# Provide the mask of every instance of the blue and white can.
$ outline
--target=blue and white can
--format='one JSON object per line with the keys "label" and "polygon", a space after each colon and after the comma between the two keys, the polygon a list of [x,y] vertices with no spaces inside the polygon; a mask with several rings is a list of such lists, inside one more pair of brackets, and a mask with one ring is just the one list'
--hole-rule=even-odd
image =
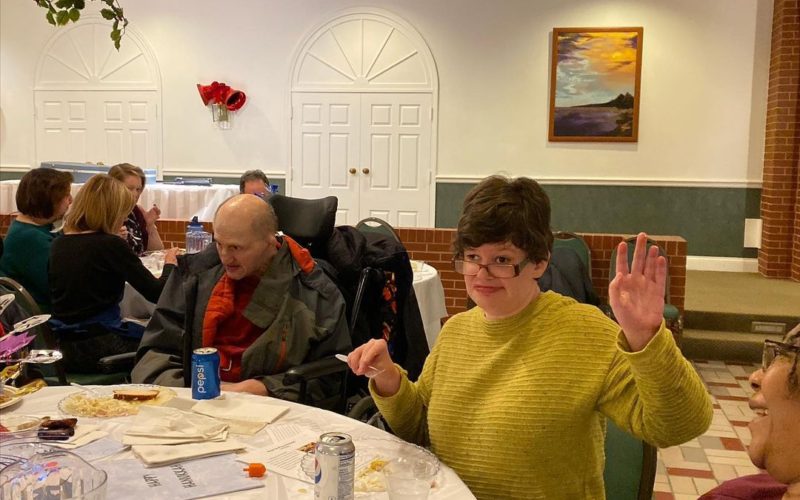
{"label": "blue and white can", "polygon": [[219,397],[221,391],[220,368],[220,357],[216,348],[210,347],[202,347],[194,350],[192,356],[192,398],[196,400],[211,399]]}
{"label": "blue and white can", "polygon": [[321,435],[315,449],[315,482],[314,497],[318,500],[354,500],[355,451],[355,447],[350,435],[338,432],[329,432]]}

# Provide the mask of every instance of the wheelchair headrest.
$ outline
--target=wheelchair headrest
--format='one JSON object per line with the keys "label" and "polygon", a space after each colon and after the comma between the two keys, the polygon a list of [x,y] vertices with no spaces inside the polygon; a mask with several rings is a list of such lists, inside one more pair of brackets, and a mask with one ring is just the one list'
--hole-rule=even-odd
{"label": "wheelchair headrest", "polygon": [[267,199],[273,208],[278,218],[278,228],[303,246],[322,245],[330,238],[334,228],[336,213],[338,206],[338,197],[330,196],[319,199],[303,199],[290,197],[278,194],[274,194]]}

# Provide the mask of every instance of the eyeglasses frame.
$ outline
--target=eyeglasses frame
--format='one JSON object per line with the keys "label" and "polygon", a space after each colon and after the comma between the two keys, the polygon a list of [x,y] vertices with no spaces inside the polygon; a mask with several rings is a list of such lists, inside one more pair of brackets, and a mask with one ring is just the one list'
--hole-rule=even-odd
{"label": "eyeglasses frame", "polygon": [[[464,276],[475,276],[479,273],[481,269],[485,269],[491,277],[499,279],[510,279],[518,277],[521,273],[522,269],[528,264],[532,262],[529,258],[525,258],[517,264],[482,264],[474,262],[466,262],[463,258],[453,258],[451,262],[455,271]],[[499,266],[512,267],[514,270],[514,276],[506,277],[500,277],[493,274],[490,269],[489,266]],[[464,263],[471,265],[478,265],[478,271],[474,274],[467,274],[459,271],[456,267],[456,262],[461,262],[462,272]]]}

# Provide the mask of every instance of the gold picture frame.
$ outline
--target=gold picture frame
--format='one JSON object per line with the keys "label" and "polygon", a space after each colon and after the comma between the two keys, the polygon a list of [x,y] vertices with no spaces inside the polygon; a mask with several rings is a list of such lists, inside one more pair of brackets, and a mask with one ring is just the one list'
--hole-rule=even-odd
{"label": "gold picture frame", "polygon": [[643,27],[626,27],[622,28],[553,28],[550,97],[549,140],[555,142],[637,142],[639,115]]}

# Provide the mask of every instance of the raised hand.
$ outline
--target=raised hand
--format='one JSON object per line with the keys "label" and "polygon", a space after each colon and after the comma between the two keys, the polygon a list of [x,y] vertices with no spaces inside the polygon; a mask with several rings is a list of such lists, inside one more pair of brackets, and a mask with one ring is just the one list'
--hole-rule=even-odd
{"label": "raised hand", "polygon": [[369,370],[371,366],[379,370],[379,374],[373,377],[372,380],[378,393],[382,396],[390,396],[395,394],[399,390],[401,378],[399,372],[391,359],[386,341],[382,339],[373,339],[360,346],[348,355],[348,364],[352,371],[357,375],[364,375]]}
{"label": "raised hand", "polygon": [[643,349],[659,330],[663,315],[667,265],[665,257],[659,256],[657,246],[651,246],[648,252],[646,248],[647,234],[638,233],[632,263],[629,270],[627,245],[624,241],[617,246],[616,275],[609,285],[609,301],[615,317],[621,327],[631,349],[635,352]]}
{"label": "raised hand", "polygon": [[157,205],[153,204],[152,208],[145,212],[144,213],[144,218],[147,226],[149,227],[153,225],[160,217],[161,211]]}

